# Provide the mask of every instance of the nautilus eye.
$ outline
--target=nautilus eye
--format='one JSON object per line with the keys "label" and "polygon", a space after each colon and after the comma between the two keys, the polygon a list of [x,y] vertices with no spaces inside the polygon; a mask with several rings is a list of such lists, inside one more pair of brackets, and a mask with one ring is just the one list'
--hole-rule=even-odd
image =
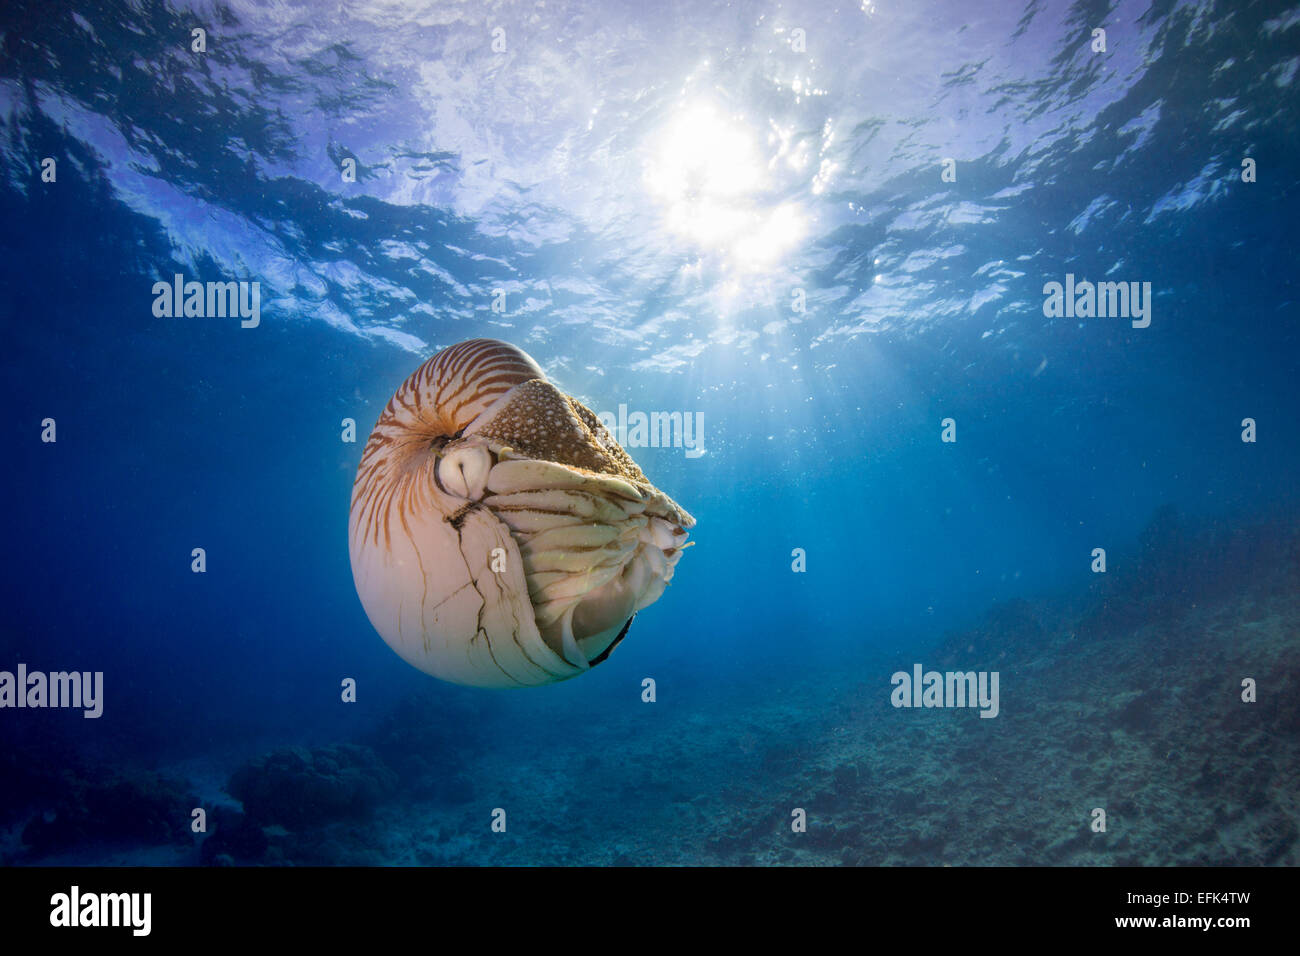
{"label": "nautilus eye", "polygon": [[446,680],[477,686],[537,685],[574,677],[603,660],[627,632],[634,615],[658,599],[671,579],[695,519],[649,481],[589,409],[552,385],[536,362],[520,349],[500,341],[476,338],[442,350],[419,367],[393,395],[365,445],[353,489],[349,527],[350,553],[355,585],[368,617],[385,641],[414,667]]}

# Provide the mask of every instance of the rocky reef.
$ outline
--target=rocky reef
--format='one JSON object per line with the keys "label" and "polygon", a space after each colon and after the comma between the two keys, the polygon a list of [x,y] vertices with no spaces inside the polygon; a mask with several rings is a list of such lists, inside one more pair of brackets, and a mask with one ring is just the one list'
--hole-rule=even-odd
{"label": "rocky reef", "polygon": [[[23,844],[11,862],[41,862],[76,847],[93,862],[96,842],[116,840],[173,847],[208,865],[395,864],[422,865],[1172,865],[1300,865],[1300,533],[1274,526],[1217,528],[1165,510],[1157,513],[1131,554],[1113,555],[1112,571],[1067,598],[1002,601],[972,626],[919,646],[824,668],[729,682],[683,682],[657,705],[590,703],[590,719],[566,725],[562,747],[552,727],[498,729],[485,698],[434,684],[409,697],[354,741],[329,746],[281,748],[242,763],[230,776],[202,838],[187,832],[192,788],[161,775],[87,771],[70,760],[56,773],[19,760],[25,803],[10,790],[0,810],[18,822]],[[938,671],[999,671],[1001,704],[995,720],[970,707],[900,708],[891,705],[891,675],[919,662]],[[492,813],[508,807],[509,827],[493,832]]]}
{"label": "rocky reef", "polygon": [[90,772],[86,775],[68,770],[62,778],[58,795],[49,806],[33,815],[20,832],[22,845],[33,856],[42,856],[89,844],[133,843],[153,846],[167,844],[185,845],[192,840],[188,825],[192,809],[198,805],[198,800],[183,781],[155,773]]}
{"label": "rocky reef", "polygon": [[364,818],[396,789],[396,775],[368,748],[352,744],[310,750],[301,748],[280,750],[249,762],[234,773],[227,788],[229,793],[243,804],[245,813],[251,820],[264,825],[279,824],[292,829],[300,829],[348,818]]}
{"label": "rocky reef", "polygon": [[[994,606],[980,622],[897,659],[881,658],[847,671],[802,675],[779,686],[721,688],[689,701],[670,719],[648,722],[634,714],[615,715],[586,745],[585,758],[539,750],[484,754],[474,764],[479,790],[511,795],[512,836],[488,835],[485,807],[439,808],[436,824],[391,818],[392,832],[407,831],[396,859],[422,863],[661,865],[1297,865],[1300,857],[1300,537],[1293,529],[1198,526],[1169,509],[1156,514],[1121,576],[1096,582],[1083,598],[1008,601]],[[897,709],[889,703],[890,676],[917,661],[940,670],[998,670],[1001,677],[999,716],[985,720],[972,708]],[[1248,679],[1258,690],[1255,702],[1243,698]]]}

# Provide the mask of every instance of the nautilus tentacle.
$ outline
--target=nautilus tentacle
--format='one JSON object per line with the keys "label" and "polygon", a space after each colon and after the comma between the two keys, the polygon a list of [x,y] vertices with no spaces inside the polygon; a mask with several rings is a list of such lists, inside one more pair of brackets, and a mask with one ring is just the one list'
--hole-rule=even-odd
{"label": "nautilus tentacle", "polygon": [[537,685],[574,677],[605,658],[627,631],[633,615],[658,599],[671,579],[694,519],[649,481],[591,411],[553,386],[535,361],[520,349],[497,340],[475,339],[442,350],[419,367],[393,395],[365,445],[353,489],[349,529],[351,563],[357,591],[375,630],[409,663],[442,679],[479,686]]}

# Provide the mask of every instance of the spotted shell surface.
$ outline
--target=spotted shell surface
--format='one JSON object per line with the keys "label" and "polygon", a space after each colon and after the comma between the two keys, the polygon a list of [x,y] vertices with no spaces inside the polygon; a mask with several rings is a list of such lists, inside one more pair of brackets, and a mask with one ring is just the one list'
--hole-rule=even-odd
{"label": "spotted shell surface", "polygon": [[633,616],[659,598],[670,581],[695,519],[651,483],[590,410],[552,385],[534,359],[513,345],[492,339],[474,339],[446,348],[422,364],[393,395],[366,443],[353,487],[349,527],[351,565],[358,595],[373,626],[396,652],[415,667],[450,682],[486,687],[537,686],[577,676],[603,660],[627,632]]}

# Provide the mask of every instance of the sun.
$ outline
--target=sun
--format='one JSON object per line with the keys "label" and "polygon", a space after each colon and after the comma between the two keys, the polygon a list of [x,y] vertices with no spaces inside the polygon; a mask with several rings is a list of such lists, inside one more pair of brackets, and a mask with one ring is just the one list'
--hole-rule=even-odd
{"label": "sun", "polygon": [[804,235],[805,228],[797,208],[791,203],[776,204],[769,198],[773,187],[764,157],[751,127],[744,120],[723,113],[714,103],[694,102],[678,112],[650,139],[645,167],[645,186],[662,208],[664,228],[675,238],[705,252],[717,253],[739,271],[769,266]]}

